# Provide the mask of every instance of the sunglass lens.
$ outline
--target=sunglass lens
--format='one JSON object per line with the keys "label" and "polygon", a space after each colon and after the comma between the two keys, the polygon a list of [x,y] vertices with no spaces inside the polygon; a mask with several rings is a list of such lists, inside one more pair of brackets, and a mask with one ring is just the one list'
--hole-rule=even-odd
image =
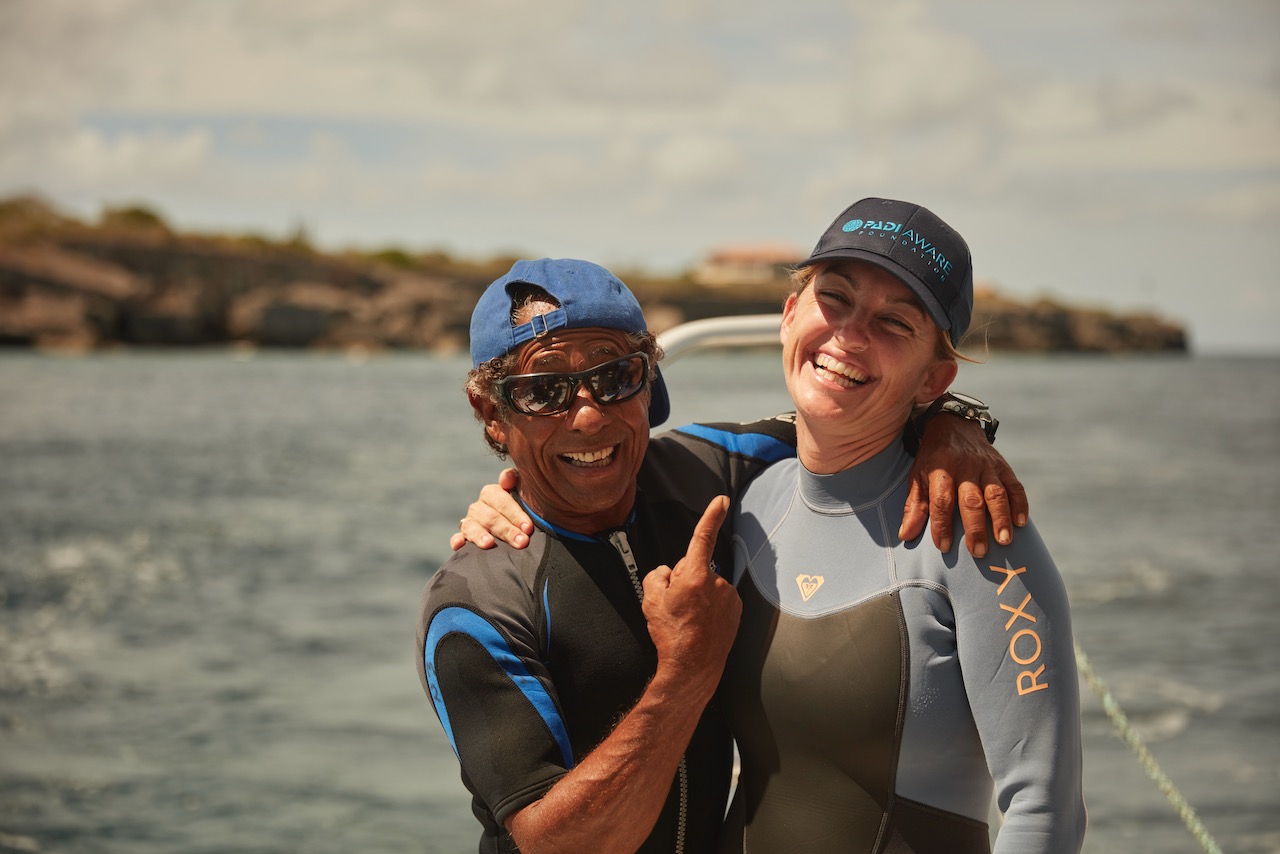
{"label": "sunglass lens", "polygon": [[552,415],[568,410],[581,383],[587,383],[593,398],[600,404],[618,403],[632,398],[645,387],[648,377],[647,359],[642,355],[630,355],[601,365],[593,369],[578,373],[550,373],[511,376],[501,382],[503,398],[514,410],[531,415]]}
{"label": "sunglass lens", "polygon": [[642,358],[632,356],[602,366],[589,379],[595,398],[603,403],[622,402],[637,394],[643,388],[645,381],[645,363]]}
{"label": "sunglass lens", "polygon": [[558,376],[536,376],[521,378],[511,384],[508,390],[511,404],[518,411],[530,414],[553,413],[564,409],[573,383],[567,376]]}

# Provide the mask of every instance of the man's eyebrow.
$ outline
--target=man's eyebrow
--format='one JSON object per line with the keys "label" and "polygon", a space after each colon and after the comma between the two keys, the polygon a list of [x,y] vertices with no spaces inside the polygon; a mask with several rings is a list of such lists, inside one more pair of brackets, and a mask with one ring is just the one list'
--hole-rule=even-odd
{"label": "man's eyebrow", "polygon": [[[540,369],[548,365],[554,366],[561,365],[565,362],[565,356],[558,352],[549,352],[533,359],[529,366]],[[615,344],[602,344],[587,351],[586,355],[592,359],[602,356],[610,356],[615,357],[621,355],[622,351]],[[567,367],[560,370],[567,371]]]}
{"label": "man's eyebrow", "polygon": [[548,353],[532,359],[530,367],[535,369],[539,372],[548,367],[554,367],[564,362],[564,358],[560,354],[554,353]]}

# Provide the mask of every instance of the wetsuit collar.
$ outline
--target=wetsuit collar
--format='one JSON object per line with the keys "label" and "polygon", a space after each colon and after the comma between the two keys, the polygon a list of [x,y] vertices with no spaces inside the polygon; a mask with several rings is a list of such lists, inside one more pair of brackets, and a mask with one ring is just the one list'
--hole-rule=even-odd
{"label": "wetsuit collar", "polygon": [[[531,510],[517,493],[516,498],[522,507],[539,526],[544,528],[561,538],[570,539],[585,542],[595,542],[607,538],[610,532],[618,529],[610,529],[594,534],[585,534],[567,529],[552,523]],[[629,528],[635,519],[635,509],[633,505],[625,527]]]}
{"label": "wetsuit collar", "polygon": [[854,466],[832,474],[819,475],[809,471],[800,464],[798,481],[800,497],[809,508],[818,513],[839,514],[853,512],[876,505],[901,484],[912,464],[912,457],[906,453],[901,442],[894,441],[876,455]]}

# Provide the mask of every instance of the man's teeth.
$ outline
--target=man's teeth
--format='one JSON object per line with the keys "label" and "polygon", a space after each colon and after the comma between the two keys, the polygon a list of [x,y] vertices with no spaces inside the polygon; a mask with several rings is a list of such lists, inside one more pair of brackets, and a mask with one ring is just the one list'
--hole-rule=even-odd
{"label": "man's teeth", "polygon": [[854,368],[824,353],[819,353],[815,359],[815,366],[820,370],[830,379],[848,388],[866,383],[870,377]]}
{"label": "man's teeth", "polygon": [[587,452],[571,452],[560,455],[575,465],[591,467],[606,466],[611,460],[615,451],[615,446],[600,450]]}

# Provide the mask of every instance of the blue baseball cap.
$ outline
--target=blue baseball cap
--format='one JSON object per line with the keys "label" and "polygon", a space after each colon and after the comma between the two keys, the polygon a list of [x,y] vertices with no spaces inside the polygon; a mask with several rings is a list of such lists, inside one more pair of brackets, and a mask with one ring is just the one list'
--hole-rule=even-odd
{"label": "blue baseball cap", "polygon": [[[590,262],[571,259],[518,260],[508,273],[491,283],[477,302],[470,322],[470,351],[474,368],[492,359],[505,356],[524,344],[560,329],[597,328],[615,329],[630,333],[648,331],[640,304],[623,282],[607,270]],[[559,308],[518,326],[512,324],[512,287],[521,283],[534,285],[543,289],[559,303]],[[655,364],[649,408],[649,423],[653,428],[664,422],[670,414],[669,398],[662,375]]]}
{"label": "blue baseball cap", "polygon": [[803,267],[826,260],[857,259],[875,264],[901,280],[921,301],[934,321],[947,332],[953,345],[958,345],[971,320],[974,302],[972,263],[969,246],[957,232],[929,210],[917,204],[881,198],[866,198],[852,204],[826,229],[809,258],[797,265]]}

